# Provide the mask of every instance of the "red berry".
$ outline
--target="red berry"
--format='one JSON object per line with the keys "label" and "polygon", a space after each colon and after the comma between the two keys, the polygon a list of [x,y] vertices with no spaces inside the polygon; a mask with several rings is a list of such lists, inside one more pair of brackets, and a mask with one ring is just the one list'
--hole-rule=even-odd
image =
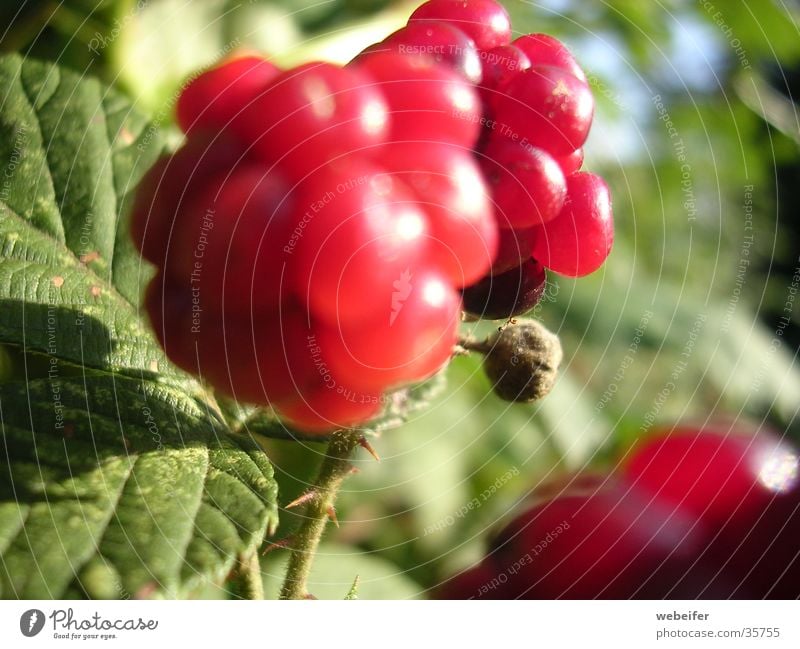
{"label": "red berry", "polygon": [[389,107],[391,124],[389,140],[397,142],[422,140],[441,142],[472,148],[478,136],[481,113],[480,101],[472,85],[450,70],[437,66],[432,60],[422,57],[405,56],[392,52],[380,52],[354,61],[351,65],[369,75],[375,82],[374,87],[383,94]]}
{"label": "red berry", "polygon": [[248,315],[225,313],[225,329],[221,335],[207,337],[203,357],[205,361],[202,375],[217,388],[238,400],[257,404],[268,403],[279,408],[300,401],[319,379],[319,372],[307,350],[309,336],[313,336],[315,330],[310,326],[308,314],[297,304],[285,302],[277,312],[254,312]]}
{"label": "red berry", "polygon": [[294,196],[289,194],[289,185],[278,173],[258,164],[250,163],[216,177],[181,209],[172,238],[172,244],[166,264],[166,272],[171,279],[190,289],[198,301],[206,308],[224,309],[248,315],[252,310],[277,309],[280,301],[289,294],[285,266],[289,259],[285,249],[296,226]]}
{"label": "red berry", "polygon": [[613,217],[608,187],[600,177],[586,172],[578,172],[567,178],[567,200],[560,214],[553,220],[537,228],[533,248],[533,256],[547,268],[565,276],[578,277],[592,273],[604,263],[610,252],[613,241]]}
{"label": "red berry", "polygon": [[459,147],[432,142],[402,142],[385,145],[378,153],[380,161],[413,192],[417,206],[427,214],[431,236],[427,243],[429,260],[444,272],[455,286],[460,287],[474,282],[490,269],[496,253],[498,235],[493,213],[480,170],[470,154]]}
{"label": "red berry", "polygon": [[292,424],[305,432],[324,434],[338,429],[351,427],[373,418],[380,413],[383,403],[379,393],[368,394],[353,391],[341,385],[334,388],[320,386],[305,394],[301,400],[279,408],[281,415]]}
{"label": "red berry", "polygon": [[343,326],[338,330],[330,328],[320,332],[319,347],[330,363],[333,373],[346,379],[356,389],[381,391],[388,387],[423,380],[438,371],[449,359],[455,344],[460,313],[460,297],[447,281],[435,272],[411,269],[400,274],[393,283],[393,290],[389,301],[379,299],[380,310],[362,322]]}
{"label": "red berry", "polygon": [[475,84],[480,83],[482,75],[481,59],[473,41],[463,31],[444,22],[424,21],[426,22],[413,22],[390,35],[383,43],[387,51],[392,51],[409,56],[427,56],[440,65],[444,65],[456,72],[469,82]]}
{"label": "red berry", "polygon": [[499,231],[499,239],[498,252],[491,270],[491,275],[496,276],[518,267],[531,258],[534,242],[536,238],[538,228],[531,228],[518,230],[502,228]]}
{"label": "red berry", "polygon": [[384,140],[388,129],[387,107],[377,87],[353,68],[341,68],[329,63],[312,62],[284,72],[274,79],[263,93],[237,116],[232,128],[245,140],[252,144],[259,156],[269,163],[278,163],[282,171],[291,177],[300,179],[334,157],[376,144]]}
{"label": "red berry", "polygon": [[485,50],[507,44],[511,37],[511,23],[507,12],[503,6],[494,0],[429,0],[414,11],[409,20],[410,24],[419,21],[441,21],[449,23],[459,28],[469,36],[480,50]]}
{"label": "red berry", "polygon": [[755,516],[747,517],[734,511],[729,522],[718,530],[706,554],[706,558],[718,571],[718,580],[736,584],[735,596],[741,598],[800,599],[800,555],[796,541],[800,535],[800,499],[796,490],[787,494],[779,494]]}
{"label": "red berry", "polygon": [[168,242],[169,230],[171,226],[171,215],[165,213],[163,192],[161,186],[165,173],[169,166],[171,157],[165,156],[157,160],[143,176],[138,185],[131,213],[131,235],[135,245],[145,259],[156,264],[163,262]]}
{"label": "red berry", "polygon": [[172,155],[163,157],[155,163],[140,181],[132,210],[131,223],[132,238],[145,259],[157,265],[164,265],[177,213],[218,173],[226,172],[242,161],[244,147],[229,137],[219,135],[190,138],[182,148]]}
{"label": "red berry", "polygon": [[190,80],[183,89],[177,101],[176,111],[178,124],[185,133],[201,130],[219,131],[228,126],[237,114],[263,92],[273,78],[279,74],[279,69],[271,63],[258,56],[244,56],[228,60]]}
{"label": "red berry", "polygon": [[543,266],[533,258],[518,267],[495,276],[488,276],[477,283],[463,290],[463,301],[465,311],[480,318],[489,319],[507,319],[528,312],[540,301],[546,286],[546,275]]}
{"label": "red berry", "polygon": [[544,149],[556,156],[568,155],[583,145],[588,135],[594,113],[594,102],[590,89],[586,84],[562,69],[553,67],[535,66],[516,74],[491,97],[490,104],[493,116],[503,128],[504,135],[525,146],[530,145]]}
{"label": "red berry", "polygon": [[534,66],[551,66],[563,69],[583,82],[587,81],[585,73],[564,44],[557,39],[546,34],[528,34],[515,39],[512,44],[524,52]]}
{"label": "red berry", "polygon": [[733,516],[754,519],[776,498],[791,492],[800,493],[800,468],[796,451],[769,433],[753,435],[728,427],[684,427],[658,433],[640,447],[636,447],[625,467],[625,475],[638,488],[647,490],[661,500],[684,509],[716,526],[724,523]]}
{"label": "red berry", "polygon": [[429,236],[427,220],[402,183],[378,167],[353,159],[344,159],[320,169],[296,189],[296,203],[299,214],[299,234],[291,251],[295,289],[314,315],[332,324],[359,322],[377,312],[385,314],[393,291],[392,284],[408,269],[414,269],[425,252],[425,242]]}
{"label": "red berry", "polygon": [[631,482],[670,506],[693,515],[709,526],[716,533],[703,559],[715,566],[715,580],[733,584],[736,597],[759,598],[797,598],[800,594],[800,562],[797,555],[797,539],[800,534],[800,463],[797,450],[769,432],[749,434],[741,429],[712,425],[697,428],[686,426],[660,434],[635,451],[623,470]]}
{"label": "red berry", "polygon": [[198,368],[197,350],[201,349],[199,337],[199,331],[193,334],[191,321],[193,316],[190,291],[175,289],[167,286],[163,277],[160,273],[148,284],[142,305],[147,312],[154,333],[166,355],[176,365],[187,372],[196,373]]}
{"label": "red berry", "polygon": [[574,151],[570,154],[566,156],[560,156],[557,160],[565,176],[569,176],[574,173],[580,170],[584,161],[584,150],[580,148]]}
{"label": "red berry", "polygon": [[566,196],[566,183],[563,172],[554,158],[545,151],[532,147],[525,147],[501,137],[492,137],[479,160],[494,202],[499,226],[507,228],[524,229],[550,221],[558,215],[563,207]]}
{"label": "red berry", "polygon": [[489,105],[491,97],[498,87],[505,85],[511,78],[521,71],[531,67],[531,62],[525,53],[520,49],[512,45],[502,45],[486,51],[482,51],[480,55],[482,66],[482,72],[481,93],[485,104]]}
{"label": "red berry", "polygon": [[501,532],[487,558],[507,578],[506,591],[509,597],[532,599],[608,599],[686,597],[694,596],[704,584],[688,581],[676,589],[676,582],[689,572],[705,541],[704,531],[683,516],[643,497],[624,484],[610,480],[589,494],[572,495],[568,492],[554,499],[534,507],[517,518]]}
{"label": "red berry", "polygon": [[303,392],[318,381],[318,371],[307,351],[308,319],[304,312],[294,305],[284,304],[277,314],[256,309],[250,314],[231,313],[210,309],[196,302],[190,289],[167,284],[159,274],[149,285],[145,303],[153,328],[168,357],[181,368],[200,377],[228,396],[247,403],[281,405],[291,403],[300,398]]}

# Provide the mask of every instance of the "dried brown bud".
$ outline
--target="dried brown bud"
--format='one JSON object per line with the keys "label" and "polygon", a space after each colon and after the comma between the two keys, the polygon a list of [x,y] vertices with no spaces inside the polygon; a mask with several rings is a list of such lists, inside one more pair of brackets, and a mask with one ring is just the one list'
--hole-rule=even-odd
{"label": "dried brown bud", "polygon": [[559,338],[535,320],[519,320],[506,326],[491,337],[486,344],[486,356],[483,364],[484,370],[493,384],[495,393],[505,400],[515,402],[531,402],[542,398],[550,392],[556,380],[558,367],[563,357]]}

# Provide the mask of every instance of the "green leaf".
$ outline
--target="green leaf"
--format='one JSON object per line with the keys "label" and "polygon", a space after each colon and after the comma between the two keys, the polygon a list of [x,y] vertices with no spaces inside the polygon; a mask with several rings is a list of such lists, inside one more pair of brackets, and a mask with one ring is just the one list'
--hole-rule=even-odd
{"label": "green leaf", "polygon": [[153,336],[137,315],[140,292],[152,269],[143,265],[130,240],[123,210],[139,178],[160,153],[161,140],[156,131],[117,94],[102,87],[98,82],[45,63],[22,59],[16,55],[0,58],[0,82],[5,89],[0,109],[0,162],[5,170],[0,198],[0,340],[91,367],[127,371],[170,370]]}
{"label": "green leaf", "polygon": [[271,466],[259,449],[233,443],[203,405],[173,389],[117,376],[101,374],[75,378],[6,383],[0,390],[4,454],[13,460],[0,470],[0,595],[21,598],[58,598],[76,590],[92,597],[131,597],[154,593],[172,597],[185,596],[208,581],[223,582],[238,556],[258,547],[267,529],[275,526],[277,490]]}
{"label": "green leaf", "polygon": [[0,107],[0,162],[5,170],[0,188],[0,342],[12,365],[22,366],[25,378],[6,372],[0,385],[0,428],[6,461],[0,467],[0,596],[22,598],[188,596],[223,582],[237,561],[253,553],[277,524],[277,488],[267,456],[249,440],[232,437],[216,403],[196,380],[169,364],[139,311],[139,292],[153,271],[142,263],[130,240],[125,214],[137,181],[163,148],[161,134],[122,97],[94,80],[47,63],[11,56],[0,58],[0,81],[6,89]]}

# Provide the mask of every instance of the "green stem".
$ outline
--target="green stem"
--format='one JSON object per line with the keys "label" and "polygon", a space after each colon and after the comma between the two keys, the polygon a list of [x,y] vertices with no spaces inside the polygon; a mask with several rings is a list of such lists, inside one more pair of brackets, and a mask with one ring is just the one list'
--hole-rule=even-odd
{"label": "green stem", "polygon": [[476,352],[485,355],[491,351],[492,347],[487,340],[480,341],[470,336],[463,336],[458,338],[458,346],[466,352]]}
{"label": "green stem", "polygon": [[314,495],[306,507],[304,522],[293,537],[292,549],[284,583],[280,595],[280,599],[305,599],[308,595],[307,584],[314,557],[341,484],[345,478],[351,471],[352,466],[349,459],[353,450],[359,443],[362,434],[353,430],[334,433],[331,438],[318,477],[311,491]]}
{"label": "green stem", "polygon": [[263,583],[258,553],[254,552],[249,557],[241,559],[236,572],[235,581],[236,594],[243,599],[254,600],[264,600]]}

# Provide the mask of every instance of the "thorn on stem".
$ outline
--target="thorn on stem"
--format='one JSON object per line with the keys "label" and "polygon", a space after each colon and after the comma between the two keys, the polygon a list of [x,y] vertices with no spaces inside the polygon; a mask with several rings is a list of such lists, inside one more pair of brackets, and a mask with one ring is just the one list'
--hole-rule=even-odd
{"label": "thorn on stem", "polygon": [[380,457],[370,443],[366,439],[364,436],[361,436],[358,441],[359,446],[365,449],[375,460],[379,462],[381,461]]}
{"label": "thorn on stem", "polygon": [[345,600],[357,600],[358,598],[357,594],[360,580],[360,576],[356,574],[352,585],[345,597]]}
{"label": "thorn on stem", "polygon": [[339,524],[335,509],[333,505],[329,505],[327,509],[327,515],[337,528],[339,527]]}
{"label": "thorn on stem", "polygon": [[134,595],[134,599],[141,600],[150,599],[154,593],[156,593],[158,589],[158,584],[155,582],[148,582],[138,589]]}
{"label": "thorn on stem", "polygon": [[275,542],[269,542],[262,552],[262,556],[263,556],[275,550],[289,548],[294,538],[290,536]]}
{"label": "thorn on stem", "polygon": [[286,505],[285,505],[284,509],[289,510],[291,509],[307,503],[313,500],[319,496],[316,490],[311,490],[302,494],[298,497]]}

